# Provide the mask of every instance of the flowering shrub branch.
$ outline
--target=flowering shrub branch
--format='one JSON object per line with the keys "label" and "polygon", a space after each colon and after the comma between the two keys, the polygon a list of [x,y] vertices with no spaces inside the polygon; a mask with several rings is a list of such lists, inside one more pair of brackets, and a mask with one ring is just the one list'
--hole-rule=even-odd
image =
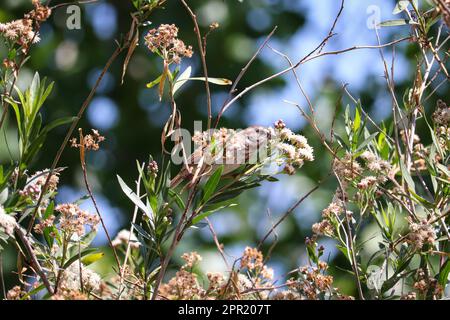
{"label": "flowering shrub branch", "polygon": [[[13,109],[19,149],[19,160],[0,167],[0,240],[2,245],[14,245],[18,254],[18,285],[6,292],[5,298],[26,300],[37,297],[48,299],[304,299],[444,299],[450,271],[449,249],[450,231],[449,190],[450,106],[440,99],[432,112],[427,111],[429,98],[437,91],[433,87],[437,78],[448,82],[446,43],[450,38],[444,27],[449,25],[448,1],[434,1],[435,6],[419,5],[418,1],[398,1],[393,14],[403,14],[404,18],[381,23],[377,28],[407,24],[411,35],[382,44],[376,28],[378,44],[358,46],[331,51],[325,51],[344,9],[343,1],[327,36],[308,54],[296,62],[269,43],[277,28],[270,33],[234,81],[209,76],[207,61],[207,38],[220,26],[214,22],[205,33],[199,27],[196,14],[184,0],[180,2],[193,22],[203,74],[193,77],[191,65],[181,70],[181,60],[194,56],[193,48],[178,37],[179,29],[175,24],[163,24],[149,30],[143,39],[149,53],[161,60],[162,73],[147,85],[148,90],[156,86],[160,100],[167,99],[171,112],[161,132],[161,157],[137,163],[137,179],[133,189],[118,175],[118,185],[134,207],[132,220],[128,228],[111,237],[104,221],[88,178],[86,153],[99,150],[105,138],[96,129],[85,135],[79,127],[79,138],[73,135],[105,75],[116,60],[126,52],[122,69],[122,82],[126,80],[127,67],[141,39],[140,30],[149,23],[150,16],[165,4],[166,0],[131,0],[134,10],[129,30],[106,63],[94,86],[75,117],[62,118],[45,125],[41,111],[54,87],[37,73],[24,93],[15,86],[19,72],[29,57],[30,49],[39,39],[39,28],[59,6],[50,7],[33,0],[33,9],[21,19],[0,24],[0,35],[8,50],[1,69],[2,109],[0,128],[5,127],[9,109]],[[312,139],[291,131],[281,119],[269,127],[254,126],[239,130],[219,126],[222,115],[239,99],[258,86],[290,72],[308,105],[306,109],[296,102],[284,101],[296,107],[318,139],[318,146],[331,156],[330,171],[317,185],[304,195],[269,229],[256,248],[247,247],[231,267],[209,217],[238,204],[237,196],[266,182],[279,183],[277,175],[294,175],[306,164],[317,161]],[[336,108],[329,134],[321,131],[314,105],[301,83],[296,69],[315,59],[362,49],[379,50],[387,89],[392,99],[392,122],[380,124],[370,117],[362,102],[354,98],[345,85],[336,105],[340,106],[345,95],[352,101],[341,114]],[[300,204],[326,183],[334,183],[335,189],[321,215],[321,220],[311,226],[311,237],[305,240],[308,263],[277,278],[267,263],[277,241],[263,257],[262,246],[276,230]],[[214,241],[228,268],[228,273],[202,273],[198,267],[202,259],[196,251],[182,255],[184,262],[172,278],[168,277],[169,266],[187,230],[210,227]],[[207,128],[186,136],[181,126],[183,110],[178,110],[176,92],[189,81],[204,81],[206,94]],[[67,168],[58,168],[59,161],[68,144],[78,149],[87,196],[72,203],[56,203],[59,179]],[[384,51],[407,40],[418,49],[417,66],[409,88],[400,99]],[[262,50],[266,47],[287,62],[288,67],[252,84],[238,93],[237,85]],[[324,261],[324,247],[317,243],[321,237],[329,238],[346,260],[345,271],[352,275],[357,293],[354,297],[341,291],[332,273],[335,267]],[[30,174],[32,164],[53,129],[71,123],[49,169]],[[104,252],[91,245],[101,224],[115,259],[111,277],[103,278],[88,266],[104,257]],[[229,94],[212,126],[211,84],[231,87]],[[372,223],[376,228],[377,240],[365,240],[362,230]],[[95,214],[82,209],[80,204],[90,198],[95,208]],[[377,241],[378,248],[371,253],[366,245],[368,241]],[[172,176],[173,168],[179,164],[178,174]],[[183,161],[177,164],[174,159],[177,153]],[[194,145],[193,153],[187,151],[191,141]],[[419,123],[428,130],[417,130]]]}

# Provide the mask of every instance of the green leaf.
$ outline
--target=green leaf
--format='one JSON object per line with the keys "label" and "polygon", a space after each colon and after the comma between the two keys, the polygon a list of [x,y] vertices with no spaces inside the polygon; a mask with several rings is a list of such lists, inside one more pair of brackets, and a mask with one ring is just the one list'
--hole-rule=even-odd
{"label": "green leaf", "polygon": [[189,66],[183,71],[177,79],[173,87],[173,94],[175,94],[189,79],[191,75],[192,70],[191,66]]}
{"label": "green leaf", "polygon": [[353,131],[356,135],[356,133],[360,127],[361,123],[361,118],[360,113],[358,107],[355,110],[355,115],[353,123]]}
{"label": "green leaf", "polygon": [[382,27],[387,27],[398,26],[407,25],[409,22],[409,20],[403,19],[396,19],[394,20],[389,20],[382,22],[377,26]]}
{"label": "green leaf", "polygon": [[450,259],[446,259],[448,260],[443,264],[439,273],[438,280],[439,283],[444,289],[447,283],[450,270]]}
{"label": "green leaf", "polygon": [[41,86],[39,73],[36,72],[34,76],[30,87],[26,94],[27,100],[28,100],[26,112],[27,116],[29,116],[33,114],[39,101],[38,102],[40,89]]}
{"label": "green leaf", "polygon": [[103,258],[104,257],[104,253],[102,252],[98,252],[100,253],[94,253],[86,255],[85,257],[81,259],[82,263],[87,266]]}
{"label": "green leaf", "polygon": [[41,132],[42,133],[47,133],[57,127],[61,126],[65,124],[71,123],[77,119],[76,117],[64,117],[55,120],[46,125]]}
{"label": "green leaf", "polygon": [[20,300],[26,300],[30,297],[40,292],[41,290],[45,289],[45,285],[43,284],[39,286],[30,291],[21,298]]}
{"label": "green leaf", "polygon": [[239,190],[228,191],[213,197],[208,201],[208,204],[218,204],[235,198],[239,196],[244,190],[242,189],[237,189]]}
{"label": "green leaf", "polygon": [[203,200],[202,198],[202,203],[206,203],[210,198],[213,194],[217,187],[220,181],[224,167],[222,164],[211,176],[208,180],[203,189],[204,191]]}
{"label": "green leaf", "polygon": [[64,264],[63,269],[65,269],[81,258],[98,251],[97,250],[99,249],[93,248],[88,248],[80,253],[80,254],[77,253],[73,256]]}
{"label": "green leaf", "polygon": [[[222,78],[212,78],[208,77],[208,82],[211,83],[218,85],[229,86],[227,85],[232,85],[232,81],[228,79]],[[194,78],[190,78],[187,80],[205,81],[205,77],[192,77]]]}
{"label": "green leaf", "polygon": [[308,245],[307,248],[307,253],[310,260],[315,264],[317,264],[319,261],[319,257],[317,256],[315,247],[312,245]]}
{"label": "green leaf", "polygon": [[146,87],[149,88],[151,88],[160,83],[161,79],[162,79],[162,75],[160,75],[160,76],[151,82],[147,83]]}
{"label": "green leaf", "polygon": [[132,223],[132,224],[134,228],[140,236],[148,240],[153,241],[154,241],[153,237],[139,225],[134,223]]}
{"label": "green leaf", "polygon": [[179,195],[179,194],[174,191],[170,189],[169,190],[169,196],[174,199],[180,209],[183,210],[185,209],[185,205],[183,201]]}
{"label": "green leaf", "polygon": [[406,182],[409,188],[410,189],[415,192],[415,185],[413,180],[410,174],[407,170],[404,163],[400,160],[399,162],[402,174],[402,176]]}
{"label": "green leaf", "polygon": [[359,145],[355,152],[359,152],[360,151],[365,147],[377,136],[378,132],[372,134]]}
{"label": "green leaf", "polygon": [[14,111],[16,116],[16,120],[19,133],[19,137],[22,139],[24,139],[24,129],[23,125],[24,125],[21,114],[18,104],[11,99],[9,98],[4,99],[11,105]]}
{"label": "green leaf", "polygon": [[153,212],[151,208],[143,203],[142,201],[131,188],[128,187],[121,177],[117,175],[117,178],[122,189],[122,190],[132,202],[144,212],[149,218],[153,219]]}
{"label": "green leaf", "polygon": [[443,174],[444,173],[447,177],[450,177],[450,172],[447,168],[447,167],[439,163],[435,163],[436,167],[441,170]]}

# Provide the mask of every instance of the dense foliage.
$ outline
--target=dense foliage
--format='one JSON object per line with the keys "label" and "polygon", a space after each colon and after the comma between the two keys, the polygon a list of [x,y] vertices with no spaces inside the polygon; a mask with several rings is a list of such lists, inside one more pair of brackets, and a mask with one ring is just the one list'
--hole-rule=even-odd
{"label": "dense foliage", "polygon": [[[197,13],[188,1],[144,0],[127,0],[127,26],[110,48],[111,55],[96,72],[87,97],[80,98],[82,87],[75,90],[42,77],[48,71],[32,48],[42,40],[41,31],[52,16],[69,5],[31,0],[33,9],[18,19],[0,24],[4,55],[1,70],[1,109],[0,130],[3,134],[1,149],[10,156],[0,166],[0,268],[2,295],[7,299],[431,299],[447,299],[450,268],[449,255],[450,228],[449,191],[450,108],[445,101],[449,77],[447,67],[450,20],[450,2],[446,0],[424,1],[396,1],[392,15],[399,16],[374,25],[376,45],[357,45],[337,50],[328,49],[346,4],[343,0],[334,20],[329,21],[329,33],[298,61],[276,49],[271,41],[276,29],[266,35],[236,74],[215,77],[217,71],[225,72],[226,56],[209,60],[211,43],[225,37],[218,22],[200,26]],[[360,50],[378,50],[390,116],[382,121],[373,118],[364,101],[372,99],[370,89],[357,100],[345,84],[332,95],[335,104],[329,127],[325,130],[315,102],[302,85],[301,69],[309,62]],[[255,202],[256,190],[267,184],[281,184],[286,191],[296,175],[306,175],[317,182],[282,215],[273,218],[267,209],[271,224],[237,258],[230,259],[211,219],[243,204],[246,194]],[[111,144],[109,130],[85,129],[84,116],[112,72],[122,86],[121,97],[130,104],[136,99],[132,81],[144,86],[161,109],[164,117],[151,135],[134,141],[130,132],[142,130],[141,116],[126,114],[123,120],[129,120]],[[304,134],[295,133],[281,118],[270,126],[253,125],[241,130],[235,129],[246,121],[226,117],[227,113],[252,90],[262,88],[288,74],[305,102],[279,101],[297,110],[306,123]],[[321,204],[321,219],[310,226],[305,240],[295,233],[284,243],[278,240],[298,207],[318,190],[323,190],[327,204]],[[130,210],[124,230],[112,235],[97,196],[98,178],[104,184],[105,194]],[[225,272],[205,272],[199,267],[202,258],[188,237],[209,228],[209,241],[223,261]],[[298,247],[306,253],[305,264],[278,275],[270,265],[271,257],[292,247]],[[395,82],[395,48],[406,43],[414,71],[401,86]],[[285,67],[262,78],[258,77],[264,68],[253,69],[264,49],[286,63]],[[58,197],[60,181],[72,175],[85,194],[71,202],[61,202]],[[69,95],[80,104],[76,116],[46,108],[53,94],[70,104]],[[153,64],[152,81],[129,79],[143,53]],[[95,155],[109,148],[117,151],[118,165],[98,170]],[[15,261],[14,286],[6,287],[3,256],[8,250],[14,252]],[[194,83],[202,84],[193,88],[202,92],[202,112],[196,113],[186,107],[195,95],[185,88]],[[173,9],[183,13],[182,24],[156,23],[158,16]],[[379,34],[385,28],[403,28],[403,35],[382,43]],[[23,72],[35,60],[33,77],[24,86],[19,84]],[[97,248],[93,243],[100,230],[106,237],[106,246]],[[177,269],[172,267],[180,247],[189,252],[182,255],[183,262]],[[227,97],[217,106],[213,92],[219,89]],[[327,245],[337,252],[335,259],[327,258]],[[197,118],[206,121],[199,129],[194,122]],[[279,13],[279,18],[292,19],[288,13]],[[279,27],[288,38],[291,31],[283,28]],[[102,275],[93,267],[103,265]],[[246,5],[236,1],[230,7]],[[91,203],[89,211],[82,206]]]}

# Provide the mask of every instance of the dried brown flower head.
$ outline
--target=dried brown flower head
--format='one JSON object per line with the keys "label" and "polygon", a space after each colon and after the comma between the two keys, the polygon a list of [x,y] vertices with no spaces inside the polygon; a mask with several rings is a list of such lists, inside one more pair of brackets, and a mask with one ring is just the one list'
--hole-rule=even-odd
{"label": "dried brown flower head", "polygon": [[241,259],[241,268],[246,268],[249,270],[257,269],[261,269],[263,266],[263,256],[261,252],[258,249],[254,248],[246,247],[244,251],[244,253]]}
{"label": "dried brown flower head", "polygon": [[[39,42],[40,38],[35,30],[35,26],[45,21],[50,17],[51,13],[51,9],[47,6],[43,5],[37,0],[32,0],[32,4],[34,5],[35,9],[29,12],[30,13],[25,14],[23,19],[14,20],[10,22],[4,23],[0,23],[0,33],[8,40],[22,47],[23,52],[25,52],[30,44]],[[37,24],[34,26],[35,22]]]}
{"label": "dried brown flower head", "polygon": [[[7,300],[21,300],[27,293],[27,292],[22,290],[20,286],[15,286],[7,292],[6,297]],[[28,297],[27,301],[29,299]]]}
{"label": "dried brown flower head", "polygon": [[422,249],[423,246],[427,244],[433,245],[436,240],[436,233],[434,230],[433,226],[429,224],[426,220],[424,220],[418,223],[413,222],[409,219],[409,224],[410,232],[407,238],[408,242],[410,243],[418,250]]}
{"label": "dried brown flower head", "polygon": [[70,140],[71,144],[71,146],[75,148],[79,148],[83,147],[85,151],[86,150],[98,151],[100,147],[99,144],[105,140],[105,137],[99,134],[98,130],[92,129],[92,133],[87,135],[83,136],[81,128],[79,129],[80,133],[80,141],[77,140],[79,139],[74,138]]}
{"label": "dried brown flower head", "polygon": [[172,63],[180,64],[182,58],[185,57],[191,58],[193,53],[191,46],[186,46],[182,40],[178,39],[178,28],[173,24],[162,24],[156,29],[151,29],[145,37],[145,42],[149,50],[160,55],[168,66]]}
{"label": "dried brown flower head", "polygon": [[[43,188],[48,177],[48,169],[43,171],[38,171],[33,175],[27,179],[26,185],[19,193],[22,197],[29,198],[35,201],[39,199]],[[52,175],[49,181],[47,188],[47,192],[52,192],[56,191],[58,186],[59,180],[59,172],[55,171]]]}

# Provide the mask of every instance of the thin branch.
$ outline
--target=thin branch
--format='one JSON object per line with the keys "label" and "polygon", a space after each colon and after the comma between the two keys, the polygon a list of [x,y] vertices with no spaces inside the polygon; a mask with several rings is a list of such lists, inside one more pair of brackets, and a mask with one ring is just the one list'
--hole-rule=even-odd
{"label": "thin branch", "polygon": [[97,90],[105,75],[108,71],[111,66],[116,59],[130,44],[136,27],[134,21],[128,34],[128,39],[123,46],[118,46],[107,62],[85,101],[83,103],[75,119],[72,123],[54,159],[49,172],[48,176],[44,185],[42,189],[38,200],[30,221],[27,230],[28,235],[31,231],[33,226],[37,215],[38,210],[45,194],[48,188],[51,178],[70,139],[78,124],[93,98]]}
{"label": "thin branch", "polygon": [[[341,0],[341,3],[340,8],[336,17],[328,34],[327,38],[331,38],[333,35],[339,19],[344,9],[345,0]],[[321,53],[325,46],[326,46],[327,42],[324,42],[320,48],[319,47],[318,53]]]}
{"label": "thin branch", "polygon": [[[321,181],[298,200],[295,204],[291,206],[281,218],[275,223],[261,240],[258,245],[258,249],[260,249],[261,248],[263,244],[274,230],[290,215],[296,210],[299,205],[313,193],[317,190],[318,190],[321,185],[326,179],[322,180],[324,181]],[[327,178],[330,176],[328,174]]]}
{"label": "thin branch", "polygon": [[49,282],[38,261],[34,252],[34,251],[29,242],[26,235],[24,234],[19,226],[17,226],[14,230],[15,232],[21,240],[24,246],[31,261],[30,262],[31,266],[34,270],[36,274],[38,274],[40,278],[41,278],[44,285],[50,294],[53,294],[53,290]]}
{"label": "thin branch", "polygon": [[211,233],[213,237],[214,242],[223,259],[227,269],[230,269],[230,267],[227,260],[225,256],[225,253],[219,241],[216,233],[212,224],[208,218],[206,217],[205,219],[209,227]]}
{"label": "thin branch", "polygon": [[81,128],[80,130],[80,157],[83,174],[84,183],[89,196],[91,199],[97,214],[99,218],[106,236],[108,243],[112,250],[118,267],[118,273],[121,269],[121,266],[119,258],[115,248],[112,243],[111,237],[110,236],[103,218],[101,214],[95,197],[93,193],[88,179],[87,170],[85,159],[84,144],[83,146]]}
{"label": "thin branch", "polygon": [[251,65],[255,60],[262,50],[268,43],[270,39],[273,35],[275,32],[277,28],[277,26],[275,26],[259,47],[257,50],[248,62],[241,70],[241,71],[233,83],[233,84],[229,92],[229,94],[222,107],[217,117],[217,118],[215,125],[216,129],[217,127],[222,115],[223,115],[224,109],[227,103],[232,99],[232,95],[236,90],[238,84],[247,71]]}
{"label": "thin branch", "polygon": [[223,114],[231,105],[250,91],[263,84],[287,73],[305,63],[316,59],[322,57],[330,55],[336,55],[356,50],[369,49],[377,49],[391,46],[398,43],[411,39],[411,37],[405,37],[380,45],[369,45],[355,46],[344,49],[333,51],[323,52],[319,54],[313,55],[313,54],[323,43],[323,42],[309,54],[303,58],[294,65],[287,68],[261,80],[246,88],[237,95],[226,104],[223,108]]}
{"label": "thin branch", "polygon": [[203,45],[201,32],[198,24],[196,15],[188,5],[185,0],[180,0],[188,12],[194,24],[194,30],[197,37],[199,50],[202,63],[203,71],[205,79],[205,85],[207,100],[207,106],[208,118],[207,127],[208,131],[211,127],[212,115],[212,108],[211,95],[208,78],[208,72],[206,60],[206,51]]}

